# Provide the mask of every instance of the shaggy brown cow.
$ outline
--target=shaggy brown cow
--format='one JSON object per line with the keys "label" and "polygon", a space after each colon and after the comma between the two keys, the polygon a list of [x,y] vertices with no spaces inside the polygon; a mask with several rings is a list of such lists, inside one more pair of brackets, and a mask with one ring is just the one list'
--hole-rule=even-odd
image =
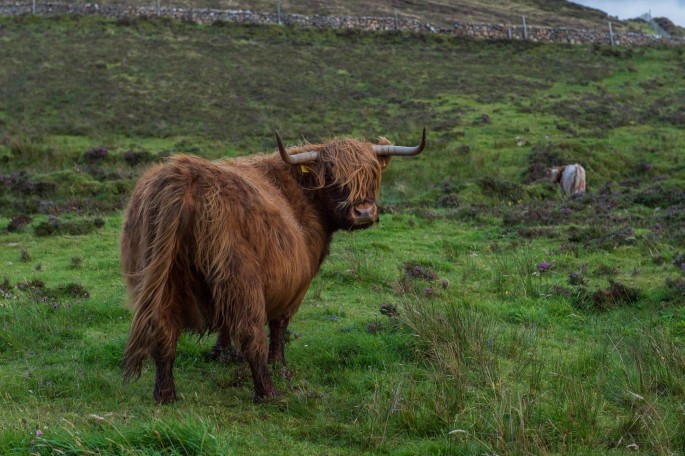
{"label": "shaggy brown cow", "polygon": [[[287,150],[276,132],[279,153],[212,162],[194,156],[178,155],[151,169],[141,178],[131,197],[121,237],[121,262],[135,312],[123,363],[125,379],[139,377],[144,359],[151,355],[156,365],[155,400],[159,403],[175,401],[176,393],[172,372],[178,336],[186,330],[202,334],[217,331],[219,335],[213,354],[233,346],[249,362],[255,386],[255,400],[277,395],[266,361],[284,362],[284,336],[289,321],[298,309],[312,280],[328,252],[335,230],[353,230],[370,227],[378,218],[376,200],[382,174],[392,155],[416,155],[424,149],[426,136],[424,128],[421,144],[415,147],[392,146],[385,138],[377,145],[355,140],[339,140]],[[270,343],[267,348],[266,323],[270,327]]]}
{"label": "shaggy brown cow", "polygon": [[568,196],[584,195],[586,188],[586,177],[585,170],[580,164],[574,164],[557,167],[554,167],[546,171],[546,177],[560,185],[561,197]]}

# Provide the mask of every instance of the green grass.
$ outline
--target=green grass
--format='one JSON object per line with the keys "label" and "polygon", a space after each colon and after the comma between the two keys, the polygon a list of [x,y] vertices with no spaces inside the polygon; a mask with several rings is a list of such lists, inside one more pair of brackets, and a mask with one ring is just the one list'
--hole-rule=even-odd
{"label": "green grass", "polygon": [[[21,213],[32,219],[22,231],[0,233],[0,454],[613,454],[679,454],[685,443],[685,308],[684,151],[679,82],[685,74],[678,48],[619,49],[463,41],[444,37],[303,30],[272,27],[205,27],[173,22],[26,17],[0,20],[0,62],[0,101],[0,230]],[[382,134],[399,143],[412,144],[425,124],[430,147],[420,157],[392,160],[381,187],[381,224],[367,231],[336,234],[331,253],[292,323],[287,355],[292,379],[275,378],[281,397],[265,404],[254,405],[249,368],[206,361],[215,337],[181,337],[175,372],[180,401],[159,407],[152,402],[153,368],[148,362],[139,381],[123,385],[119,368],[131,318],[118,261],[121,210],[137,177],[149,164],[177,151],[214,158],[275,149],[271,130],[278,128],[291,143],[343,135],[373,138]],[[543,166],[579,160],[588,170],[589,194],[561,203],[555,186],[538,180]]]}
{"label": "green grass", "polygon": [[[52,290],[76,282],[90,291],[87,300],[64,295],[45,301],[13,287],[14,298],[2,300],[2,400],[3,451],[82,451],[88,454],[143,454],[160,450],[173,454],[212,454],[294,452],[305,454],[447,452],[600,452],[634,443],[658,453],[677,452],[682,438],[685,356],[667,315],[673,309],[648,296],[664,292],[663,267],[646,263],[639,276],[619,266],[614,278],[640,288],[647,296],[635,304],[606,312],[574,308],[573,298],[553,294],[554,285],[568,285],[567,271],[576,269],[580,260],[549,252],[547,240],[503,246],[493,253],[488,230],[473,236],[475,226],[441,218],[408,217],[388,214],[378,228],[350,235],[339,235],[330,256],[293,323],[287,358],[295,378],[276,381],[283,396],[273,403],[254,406],[248,366],[225,366],[203,360],[213,340],[183,337],[175,369],[181,401],[160,408],[151,402],[153,371],[146,368],[140,381],[123,386],[118,372],[129,321],[115,253],[120,217],[112,216],[97,234],[41,238],[38,243],[31,233],[4,235],[1,257],[10,283],[40,279]],[[594,264],[637,264],[640,249],[591,255],[582,259]],[[403,265],[416,261],[436,278],[408,277]],[[544,259],[555,264],[548,272],[536,277],[527,266]],[[605,280],[587,267],[591,287],[606,288]],[[387,318],[378,311],[386,303],[397,307],[400,317]],[[444,248],[456,239],[464,239],[463,252]],[[74,254],[84,259],[82,268],[70,267]],[[30,251],[32,261],[19,261],[22,249]],[[402,250],[384,247],[390,237]],[[33,434],[37,426],[44,434],[37,439]],[[524,284],[532,280],[534,294]]]}

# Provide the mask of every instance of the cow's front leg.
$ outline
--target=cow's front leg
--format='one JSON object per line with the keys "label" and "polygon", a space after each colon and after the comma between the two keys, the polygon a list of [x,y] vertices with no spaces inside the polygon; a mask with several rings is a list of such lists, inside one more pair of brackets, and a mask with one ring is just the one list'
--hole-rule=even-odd
{"label": "cow's front leg", "polygon": [[219,360],[228,363],[237,362],[241,362],[245,359],[241,352],[233,345],[230,334],[226,328],[221,328],[218,335],[216,344],[213,347],[208,355],[209,360]]}
{"label": "cow's front leg", "polygon": [[290,318],[287,316],[283,316],[276,319],[269,321],[270,333],[270,340],[268,362],[274,364],[280,364],[278,371],[278,375],[284,379],[292,379],[294,375],[293,372],[288,369],[287,370],[284,352],[285,350],[285,336]]}

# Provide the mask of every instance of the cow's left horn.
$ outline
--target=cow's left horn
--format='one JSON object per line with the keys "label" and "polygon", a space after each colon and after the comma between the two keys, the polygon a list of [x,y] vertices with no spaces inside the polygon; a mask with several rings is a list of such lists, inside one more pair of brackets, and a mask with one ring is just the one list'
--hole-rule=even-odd
{"label": "cow's left horn", "polygon": [[424,126],[421,143],[417,146],[413,147],[398,146],[390,145],[374,145],[373,149],[377,155],[391,155],[412,156],[421,153],[425,146],[426,142],[426,129]]}
{"label": "cow's left horn", "polygon": [[318,151],[309,151],[291,155],[287,153],[287,151],[278,132],[275,130],[275,134],[278,145],[280,155],[283,161],[287,163],[292,165],[310,163],[317,160],[318,156]]}

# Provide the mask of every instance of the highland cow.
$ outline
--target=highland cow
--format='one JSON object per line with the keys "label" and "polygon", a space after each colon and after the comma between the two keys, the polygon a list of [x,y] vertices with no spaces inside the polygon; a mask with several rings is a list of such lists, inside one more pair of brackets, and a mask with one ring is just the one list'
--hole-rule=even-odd
{"label": "highland cow", "polygon": [[568,197],[585,194],[586,188],[586,177],[585,170],[580,164],[574,164],[557,167],[554,167],[546,171],[546,177],[560,185],[561,197],[568,196]]}
{"label": "highland cow", "polygon": [[[134,315],[123,363],[125,380],[139,377],[144,359],[151,357],[157,367],[153,397],[158,404],[176,400],[176,391],[172,373],[178,337],[184,330],[202,334],[218,331],[218,339],[211,353],[215,357],[223,351],[232,351],[248,362],[252,372],[256,401],[277,394],[266,362],[285,363],[284,348],[287,325],[299,307],[311,282],[327,255],[335,231],[369,228],[378,220],[377,196],[382,172],[393,155],[416,155],[425,148],[426,129],[417,147],[394,146],[382,137],[377,145],[358,140],[338,139],[322,144],[286,150],[277,132],[278,153],[214,162],[188,155],[177,155],[147,171],[137,184],[126,211],[120,245],[122,266],[134,311]],[[268,323],[270,332],[268,345],[265,327]]]}

